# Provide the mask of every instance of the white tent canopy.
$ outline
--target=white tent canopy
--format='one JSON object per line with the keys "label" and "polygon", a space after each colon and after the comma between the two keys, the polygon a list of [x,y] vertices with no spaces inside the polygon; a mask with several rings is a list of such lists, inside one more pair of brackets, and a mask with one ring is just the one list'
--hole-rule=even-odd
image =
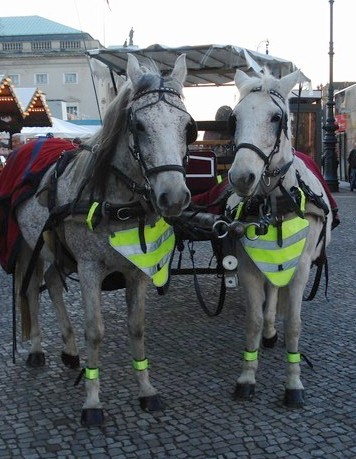
{"label": "white tent canopy", "polygon": [[95,126],[82,126],[78,125],[56,118],[52,117],[52,127],[26,127],[22,128],[21,133],[29,137],[33,137],[44,136],[50,133],[55,137],[66,138],[72,139],[77,137],[81,138],[91,136],[101,127],[97,125]]}

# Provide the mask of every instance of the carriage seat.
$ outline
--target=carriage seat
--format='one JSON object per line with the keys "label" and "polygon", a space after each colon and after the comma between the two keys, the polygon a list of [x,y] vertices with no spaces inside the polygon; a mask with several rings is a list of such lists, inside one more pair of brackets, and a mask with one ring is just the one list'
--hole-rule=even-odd
{"label": "carriage seat", "polygon": [[206,148],[190,149],[190,156],[188,164],[186,168],[186,177],[187,185],[192,195],[192,203],[204,207],[206,212],[217,214],[223,213],[224,209],[219,205],[214,205],[214,202],[220,197],[227,187],[228,183],[226,177],[226,171],[229,169],[219,167],[219,162],[214,150]]}
{"label": "carriage seat", "polygon": [[186,182],[192,196],[205,192],[214,187],[218,183],[217,166],[217,159],[214,151],[207,149],[195,149],[189,151],[189,161],[186,168]]}

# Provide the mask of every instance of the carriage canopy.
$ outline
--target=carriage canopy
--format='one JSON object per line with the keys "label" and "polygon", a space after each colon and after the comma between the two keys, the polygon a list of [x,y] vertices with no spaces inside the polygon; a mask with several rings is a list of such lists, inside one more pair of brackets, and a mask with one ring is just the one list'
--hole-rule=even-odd
{"label": "carriage canopy", "polygon": [[159,65],[162,71],[171,71],[178,56],[185,53],[188,73],[185,86],[189,87],[210,85],[219,86],[232,85],[236,69],[242,70],[248,73],[260,72],[264,66],[268,66],[274,75],[279,78],[297,70],[296,66],[290,61],[267,54],[263,54],[233,45],[215,45],[217,44],[177,47],[173,48],[158,44],[154,44],[146,48],[140,48],[135,46],[117,47],[111,47],[103,49],[94,49],[87,52],[89,56],[107,65],[114,74],[125,76],[128,52],[134,54],[139,58],[151,58]]}

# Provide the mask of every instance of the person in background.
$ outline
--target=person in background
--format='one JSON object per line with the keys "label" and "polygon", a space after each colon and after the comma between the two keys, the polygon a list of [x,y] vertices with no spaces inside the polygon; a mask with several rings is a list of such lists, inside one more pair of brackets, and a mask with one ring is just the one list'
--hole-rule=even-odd
{"label": "person in background", "polygon": [[[226,130],[224,131],[205,131],[204,135],[203,140],[230,140],[232,135],[232,133]],[[228,121],[232,113],[232,108],[226,105],[222,105],[217,111],[215,115],[215,121]]]}
{"label": "person in background", "polygon": [[215,121],[222,122],[226,122],[226,129],[217,131],[205,131],[203,138],[204,141],[216,141],[220,140],[232,142],[229,144],[215,145],[213,150],[217,157],[227,157],[231,159],[234,155],[233,142],[232,143],[233,136],[233,132],[230,131],[228,123],[230,118],[232,114],[232,108],[227,105],[222,105],[217,111],[215,115]]}
{"label": "person in background", "polygon": [[76,146],[80,146],[82,144],[82,140],[78,137],[75,137],[72,141],[72,143]]}
{"label": "person in background", "polygon": [[356,187],[356,143],[355,141],[354,147],[350,152],[348,157],[349,169],[349,173],[350,189],[351,193]]}
{"label": "person in background", "polygon": [[16,133],[12,135],[11,140],[11,151],[13,151],[17,149],[26,143],[26,137],[24,134],[18,133]]}

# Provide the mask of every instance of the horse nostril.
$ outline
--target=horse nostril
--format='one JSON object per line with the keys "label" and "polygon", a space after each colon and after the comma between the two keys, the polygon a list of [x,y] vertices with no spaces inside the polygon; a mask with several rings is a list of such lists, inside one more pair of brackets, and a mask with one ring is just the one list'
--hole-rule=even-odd
{"label": "horse nostril", "polygon": [[188,189],[180,193],[176,193],[172,194],[164,192],[159,195],[157,199],[157,204],[161,210],[165,209],[166,210],[170,208],[173,212],[173,213],[177,212],[179,213],[189,205],[191,199],[191,195]]}
{"label": "horse nostril", "polygon": [[169,202],[167,193],[162,193],[158,198],[157,203],[160,208],[165,208],[169,206]]}
{"label": "horse nostril", "polygon": [[255,175],[254,173],[250,173],[246,179],[246,183],[247,185],[251,185],[254,181],[255,179]]}
{"label": "horse nostril", "polygon": [[183,201],[183,208],[185,209],[190,204],[191,198],[191,194],[189,190],[185,193],[185,197]]}

